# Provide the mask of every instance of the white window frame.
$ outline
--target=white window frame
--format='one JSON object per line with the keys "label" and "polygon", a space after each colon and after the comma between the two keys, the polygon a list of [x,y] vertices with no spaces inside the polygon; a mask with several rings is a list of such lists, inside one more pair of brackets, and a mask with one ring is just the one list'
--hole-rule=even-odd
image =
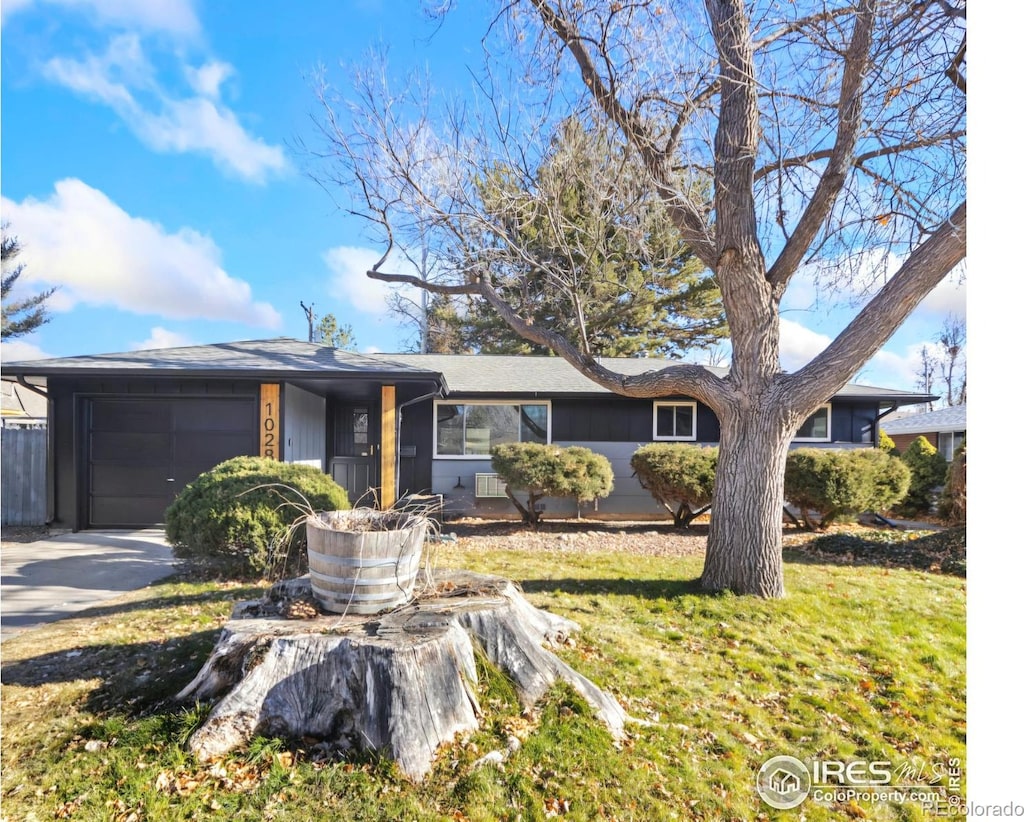
{"label": "white window frame", "polygon": [[551,444],[552,416],[551,400],[531,399],[518,400],[493,400],[485,399],[463,400],[435,400],[433,410],[432,436],[433,446],[433,458],[440,460],[491,460],[490,454],[438,454],[438,409],[443,406],[545,406],[547,410],[547,420],[546,443]]}
{"label": "white window frame", "polygon": [[792,442],[831,442],[832,407],[830,402],[824,404],[814,411],[801,425],[805,424],[813,416],[823,409],[826,411],[826,435],[823,437],[794,437]]}
{"label": "white window frame", "polygon": [[[961,431],[952,431],[948,432],[938,432],[937,436],[938,450],[941,455],[945,458],[947,462],[951,461],[956,450],[966,437],[966,433]],[[947,450],[949,453],[947,457]]]}
{"label": "white window frame", "polygon": [[[655,401],[653,405],[652,428],[653,441],[674,441],[678,442],[687,441],[697,441],[697,403],[694,401]],[[659,409],[664,407],[688,407],[692,409],[693,430],[691,435],[687,436],[664,436],[658,434],[658,413]]]}

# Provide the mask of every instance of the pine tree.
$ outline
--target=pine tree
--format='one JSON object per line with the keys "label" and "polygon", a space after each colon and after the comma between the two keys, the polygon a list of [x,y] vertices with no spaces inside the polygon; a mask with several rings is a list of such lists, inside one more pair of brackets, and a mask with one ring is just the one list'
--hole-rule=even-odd
{"label": "pine tree", "polygon": [[[705,268],[679,239],[662,200],[646,192],[642,170],[623,144],[571,117],[563,123],[549,153],[527,185],[513,179],[499,167],[481,185],[482,200],[506,227],[500,242],[517,244],[526,263],[513,269],[496,262],[489,272],[511,304],[544,327],[564,329],[567,337],[594,356],[674,355],[691,348],[710,348],[727,334],[720,292]],[[550,354],[550,349],[523,339],[507,325],[488,301],[476,299],[468,304],[462,324],[466,348],[490,354]],[[551,269],[561,272],[559,287],[552,287]],[[488,258],[486,247],[475,262]]]}
{"label": "pine tree", "polygon": [[20,243],[17,238],[8,234],[8,227],[5,223],[2,229],[2,240],[0,240],[0,259],[2,259],[2,286],[0,290],[0,313],[2,317],[0,332],[0,338],[7,340],[29,334],[51,319],[44,303],[57,291],[55,287],[25,298],[10,300],[16,282],[24,270],[24,265],[14,262],[21,251]]}

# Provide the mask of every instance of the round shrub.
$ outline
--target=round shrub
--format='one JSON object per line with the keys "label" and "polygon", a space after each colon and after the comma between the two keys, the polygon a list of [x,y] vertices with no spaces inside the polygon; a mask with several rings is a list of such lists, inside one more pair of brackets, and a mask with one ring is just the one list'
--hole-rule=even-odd
{"label": "round shrub", "polygon": [[924,436],[919,436],[905,449],[900,458],[910,470],[911,474],[910,488],[904,502],[901,507],[901,511],[910,515],[929,511],[933,503],[936,488],[945,485],[947,466],[946,460]]}
{"label": "round shrub", "polygon": [[[895,458],[875,449],[839,450],[800,448],[790,452],[787,458],[785,473],[785,494],[787,501],[799,508],[805,524],[808,528],[826,529],[833,521],[870,510],[877,511],[887,510],[901,500],[906,493],[910,480],[909,470]],[[812,511],[818,514],[817,523],[813,520]]]}
{"label": "round shrub", "polygon": [[900,455],[896,450],[894,441],[883,429],[879,433],[878,449],[896,456]]}
{"label": "round shrub", "polygon": [[262,457],[237,457],[219,464],[186,486],[167,510],[165,517],[167,537],[176,557],[195,561],[221,574],[245,579],[268,578],[281,574],[298,575],[306,571],[305,527],[290,527],[309,511],[344,510],[350,507],[346,492],[329,477],[313,466],[285,463]]}
{"label": "round shrub", "polygon": [[869,510],[879,512],[888,511],[904,500],[910,487],[911,475],[909,468],[894,455],[875,449],[859,449],[846,452],[848,458],[863,474],[863,481],[866,486],[865,507],[854,514]]}
{"label": "round shrub", "polygon": [[710,508],[714,487],[718,453],[716,448],[670,443],[652,443],[638,448],[631,458],[630,464],[642,487],[651,493],[655,500],[671,512],[676,527],[686,527],[693,519]]}
{"label": "round shrub", "polygon": [[[588,501],[607,496],[613,488],[613,471],[607,458],[589,449],[578,446],[564,446],[533,443],[506,443],[494,446],[492,450],[492,468],[507,485],[507,494],[520,513],[524,522],[536,525],[542,517],[536,505],[543,496],[562,497],[574,497],[579,501]],[[525,507],[512,493],[513,489],[527,492],[527,499]]]}

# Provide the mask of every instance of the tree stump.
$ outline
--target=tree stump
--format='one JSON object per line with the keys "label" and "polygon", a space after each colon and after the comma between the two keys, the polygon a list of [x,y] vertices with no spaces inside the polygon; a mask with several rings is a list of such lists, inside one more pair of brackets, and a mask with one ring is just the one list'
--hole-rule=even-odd
{"label": "tree stump", "polygon": [[314,607],[308,576],[275,584],[264,600],[237,604],[212,653],[193,681],[177,695],[179,700],[219,700],[206,721],[189,739],[189,749],[205,762],[245,744],[255,735],[297,739],[313,738],[344,750],[375,751],[391,757],[408,777],[419,781],[429,772],[435,750],[461,732],[478,728],[480,709],[473,690],[477,680],[474,653],[476,647],[509,676],[525,709],[533,706],[557,680],[566,681],[578,691],[617,739],[622,736],[626,715],[618,702],[543,646],[564,644],[580,627],[573,622],[533,607],[510,580],[463,571],[435,572],[430,584],[420,579],[417,598],[407,606],[371,618],[318,613]]}

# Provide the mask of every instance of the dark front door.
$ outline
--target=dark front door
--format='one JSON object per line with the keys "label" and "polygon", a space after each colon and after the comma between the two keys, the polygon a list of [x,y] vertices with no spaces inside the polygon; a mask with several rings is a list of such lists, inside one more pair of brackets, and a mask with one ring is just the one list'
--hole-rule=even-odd
{"label": "dark front door", "polygon": [[336,414],[334,453],[330,466],[333,479],[346,490],[351,505],[374,506],[379,485],[379,413],[373,404],[340,406]]}
{"label": "dark front door", "polygon": [[92,527],[144,527],[163,523],[166,508],[182,488],[203,472],[231,457],[256,453],[256,410],[254,398],[190,398],[94,399],[91,403],[88,428],[87,526]]}

